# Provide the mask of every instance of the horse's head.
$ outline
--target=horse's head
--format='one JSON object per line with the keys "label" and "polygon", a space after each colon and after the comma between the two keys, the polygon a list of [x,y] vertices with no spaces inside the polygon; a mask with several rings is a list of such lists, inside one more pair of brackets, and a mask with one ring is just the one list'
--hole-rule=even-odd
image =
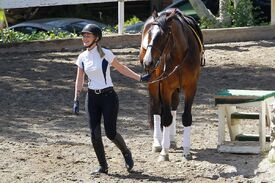
{"label": "horse's head", "polygon": [[147,72],[154,70],[158,65],[161,57],[164,53],[165,48],[166,48],[170,38],[171,38],[171,29],[169,25],[169,23],[171,19],[171,17],[175,15],[173,12],[168,12],[170,13],[165,12],[161,14],[158,16],[156,12],[154,12],[150,20],[145,23],[144,29],[142,33],[142,40],[140,54],[140,61],[144,68]]}

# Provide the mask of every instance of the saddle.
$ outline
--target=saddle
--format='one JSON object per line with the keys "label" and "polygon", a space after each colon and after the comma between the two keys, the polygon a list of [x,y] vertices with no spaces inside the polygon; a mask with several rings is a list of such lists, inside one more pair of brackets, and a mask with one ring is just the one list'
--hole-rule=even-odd
{"label": "saddle", "polygon": [[204,48],[203,34],[202,33],[200,27],[199,27],[197,22],[193,17],[186,15],[183,14],[180,10],[176,8],[177,9],[170,9],[166,10],[166,13],[170,13],[174,11],[177,16],[178,20],[184,25],[185,22],[191,29],[198,42],[201,47],[202,51],[201,66],[205,66]]}

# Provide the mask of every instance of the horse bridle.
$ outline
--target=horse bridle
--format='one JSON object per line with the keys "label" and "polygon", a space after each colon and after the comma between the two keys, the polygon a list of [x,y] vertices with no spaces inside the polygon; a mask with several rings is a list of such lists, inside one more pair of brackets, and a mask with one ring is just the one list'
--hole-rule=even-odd
{"label": "horse bridle", "polygon": [[[163,71],[160,76],[159,76],[154,80],[147,83],[150,84],[158,82],[168,78],[169,77],[179,68],[182,64],[177,65],[170,73],[165,76],[164,76],[166,72],[166,63],[164,63],[164,67]],[[157,62],[155,63],[154,67],[151,72],[148,73],[150,74],[154,73],[159,65],[163,54],[166,47],[167,47],[167,43],[166,45],[165,43],[162,49],[157,48],[152,45],[149,44],[147,47],[147,50],[150,46],[152,50],[153,49],[154,49],[158,51],[160,55]],[[152,25],[158,25],[161,30],[162,31],[166,34],[166,38],[167,37],[165,42],[168,43],[169,43],[171,35],[171,32],[170,27],[168,31],[169,32],[165,32],[164,28],[156,21],[157,22],[153,22]],[[186,58],[186,55],[185,56]]]}
{"label": "horse bridle", "polygon": [[[147,47],[147,49],[151,47],[151,49],[152,49],[156,50],[159,54],[159,58],[156,60],[158,60],[155,64],[151,72],[149,73],[152,74],[156,70],[159,65],[164,51],[167,46],[167,44],[163,44],[161,48],[155,47],[151,44],[148,44]],[[168,28],[168,31],[164,31],[166,30],[156,21],[152,23],[152,25],[156,25],[159,26],[159,27],[164,34],[166,38],[165,41],[162,42],[167,43],[170,41],[171,33],[170,28]],[[150,29],[149,32],[151,29],[150,27]]]}
{"label": "horse bridle", "polygon": [[[150,82],[147,83],[150,84],[161,81],[166,79],[176,72],[183,64],[185,59],[186,59],[187,55],[188,54],[184,54],[184,58],[183,58],[181,63],[175,66],[173,70],[168,74],[165,76],[164,76],[166,72],[166,63],[164,63],[164,67],[163,71],[160,76],[159,76],[154,80]],[[161,58],[164,50],[166,48],[167,44],[166,43],[162,50],[160,49],[154,48],[153,45],[148,45],[147,48],[150,47],[156,49],[160,54],[160,58],[159,56],[158,61],[154,66],[154,67],[150,73],[151,74],[156,71],[157,68],[160,63]],[[201,52],[203,53],[205,51],[203,51],[204,49],[202,41],[195,30],[188,24],[187,24],[188,26],[195,35],[197,40],[198,40],[199,44],[201,48]],[[163,32],[165,32],[163,26],[157,21],[155,21],[151,24],[154,25],[158,25]],[[171,36],[171,30],[169,30],[169,35],[166,42],[168,43],[169,40]],[[183,22],[182,20],[178,18],[178,19],[181,23]],[[167,35],[167,32],[166,33]]]}

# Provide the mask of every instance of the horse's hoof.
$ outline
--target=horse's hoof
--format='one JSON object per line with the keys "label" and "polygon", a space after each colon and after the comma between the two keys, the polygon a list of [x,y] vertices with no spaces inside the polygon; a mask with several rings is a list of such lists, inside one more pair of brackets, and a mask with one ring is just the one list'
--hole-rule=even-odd
{"label": "horse's hoof", "polygon": [[192,154],[190,153],[188,154],[184,154],[183,157],[183,161],[189,161],[193,159]]}
{"label": "horse's hoof", "polygon": [[170,148],[173,149],[177,149],[177,145],[175,141],[171,141],[170,144]]}
{"label": "horse's hoof", "polygon": [[165,155],[159,155],[158,160],[158,162],[169,161],[169,155],[167,154]]}
{"label": "horse's hoof", "polygon": [[161,146],[152,146],[152,152],[161,152],[162,148]]}

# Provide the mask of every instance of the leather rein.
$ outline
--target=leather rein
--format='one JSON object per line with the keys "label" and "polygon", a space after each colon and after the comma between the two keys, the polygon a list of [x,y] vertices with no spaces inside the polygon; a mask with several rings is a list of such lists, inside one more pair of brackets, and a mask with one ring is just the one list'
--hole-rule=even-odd
{"label": "leather rein", "polygon": [[[149,74],[155,73],[160,64],[162,60],[164,61],[164,67],[163,71],[160,76],[159,76],[155,79],[152,81],[148,82],[148,84],[152,84],[166,79],[176,72],[176,70],[178,70],[182,64],[184,62],[182,62],[176,66],[174,68],[169,74],[166,74],[166,63],[164,58],[163,60],[162,58],[164,51],[169,45],[170,44],[168,44],[172,36],[170,35],[172,34],[170,30],[167,32],[165,32],[161,25],[156,22],[155,22],[151,25],[158,25],[162,32],[163,31],[165,33],[167,38],[166,39],[165,43],[166,43],[163,49],[156,48],[151,44],[150,43],[147,47],[147,50],[150,46],[153,49],[157,50],[160,54],[160,56],[158,60],[154,66],[154,67],[150,73]],[[185,55],[183,60],[185,59],[186,55]]]}
{"label": "leather rein", "polygon": [[[154,47],[152,46],[154,45],[150,44],[147,46],[147,50],[150,46],[152,49],[156,49],[160,54],[160,56],[158,60],[154,66],[154,67],[150,73],[148,74],[150,74],[154,73],[160,64],[162,59],[161,59],[163,55],[164,51],[169,45],[168,42],[169,44],[170,39],[172,36],[171,30],[170,29],[167,33],[158,22],[153,22],[152,25],[158,25],[162,32],[163,31],[167,36],[167,41],[165,41],[166,44],[162,50]],[[159,76],[155,79],[152,81],[148,82],[148,84],[152,84],[166,79],[176,72],[183,64],[185,59],[187,55],[188,54],[185,54],[183,59],[181,63],[175,66],[173,70],[168,74],[166,74],[166,63],[164,58],[164,67],[163,71],[160,76]],[[204,52],[203,44],[200,39],[195,30],[188,24],[187,24],[188,26],[195,35],[196,38],[199,43],[202,53]],[[178,19],[182,25],[183,27],[183,19],[182,21],[179,17]]]}

